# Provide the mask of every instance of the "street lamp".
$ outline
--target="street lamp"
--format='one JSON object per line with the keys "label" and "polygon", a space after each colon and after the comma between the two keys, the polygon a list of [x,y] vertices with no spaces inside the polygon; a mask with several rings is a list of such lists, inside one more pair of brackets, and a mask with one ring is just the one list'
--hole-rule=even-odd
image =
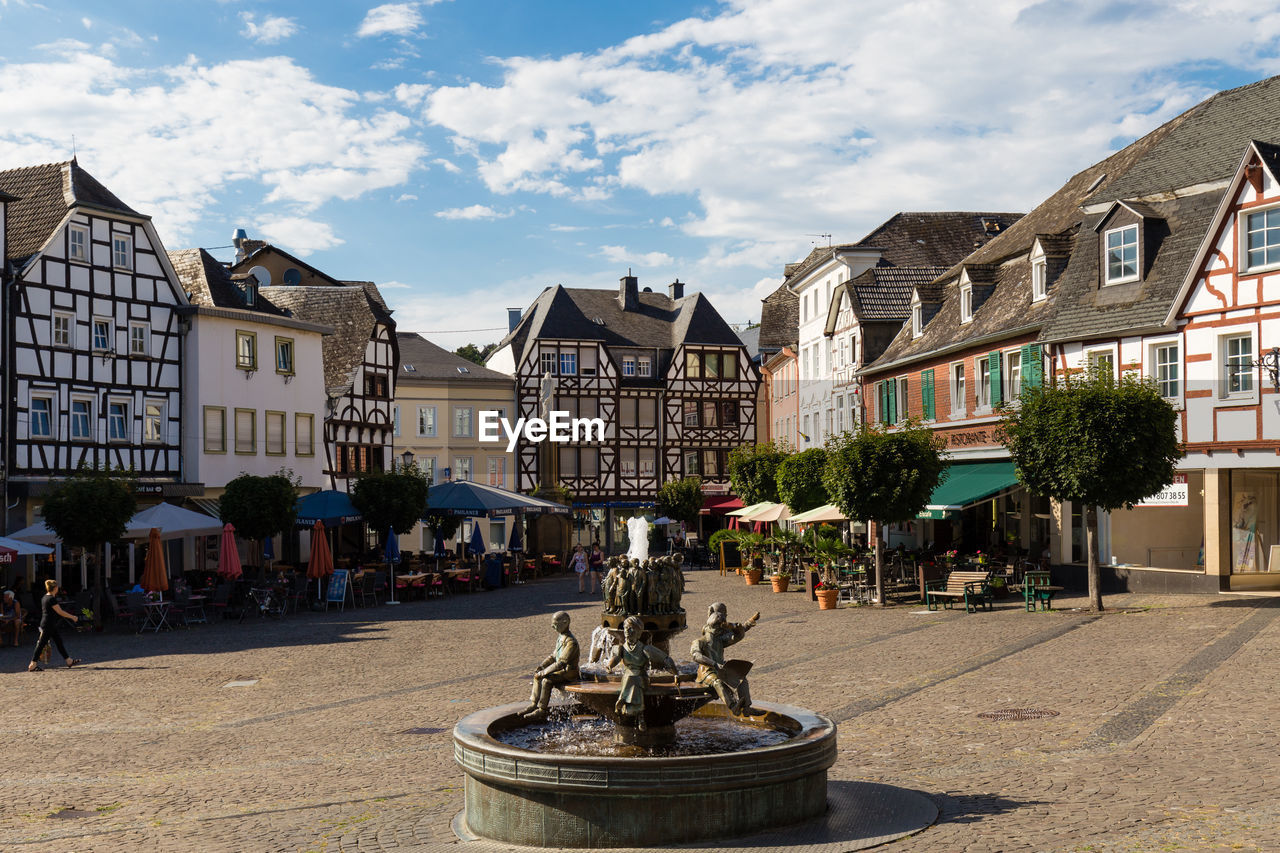
{"label": "street lamp", "polygon": [[414,465],[415,454],[410,450],[405,450],[401,457],[403,467],[407,469]]}

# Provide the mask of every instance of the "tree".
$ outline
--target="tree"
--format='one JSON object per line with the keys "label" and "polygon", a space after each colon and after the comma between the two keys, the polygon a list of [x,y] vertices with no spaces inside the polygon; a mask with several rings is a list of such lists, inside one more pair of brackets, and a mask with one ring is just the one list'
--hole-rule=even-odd
{"label": "tree", "polygon": [[777,493],[782,502],[795,514],[814,509],[831,501],[823,479],[827,461],[827,451],[822,448],[812,448],[786,457],[778,466],[776,475]]}
{"label": "tree", "polygon": [[469,343],[455,350],[455,354],[479,365],[483,365],[485,359],[493,350],[497,346],[494,344],[487,344],[482,347],[477,347],[475,344]]}
{"label": "tree", "polygon": [[869,538],[874,540],[877,601],[884,603],[882,573],[882,541],[873,524],[903,522],[913,519],[925,508],[947,465],[942,438],[913,420],[890,433],[877,425],[864,423],[853,433],[845,433],[830,440],[823,480],[832,501],[848,519],[867,519]]}
{"label": "tree", "polygon": [[737,448],[728,455],[728,472],[730,481],[735,492],[746,506],[767,501],[778,502],[777,469],[788,455],[772,443],[763,443],[748,447]]}
{"label": "tree", "polygon": [[691,525],[697,520],[704,503],[701,478],[696,475],[677,479],[669,480],[658,489],[655,499],[656,508],[662,514],[674,520],[683,522],[687,525]]}
{"label": "tree", "polygon": [[276,473],[266,476],[242,474],[228,482],[219,501],[219,516],[221,521],[232,524],[239,536],[256,542],[258,555],[262,553],[261,542],[293,527],[296,517],[297,485],[301,482],[294,478],[289,471],[282,469]]}
{"label": "tree", "polygon": [[1183,453],[1176,434],[1177,414],[1152,381],[1128,376],[1117,382],[1108,374],[1094,374],[1081,378],[1068,377],[1063,384],[1024,390],[1018,406],[1006,412],[1000,435],[1015,464],[1019,480],[1031,493],[1080,504],[1086,509],[1087,578],[1090,609],[1103,610],[1096,543],[1097,508],[1110,511],[1128,507],[1172,484],[1175,465]]}
{"label": "tree", "polygon": [[101,624],[101,595],[106,583],[106,566],[99,552],[103,544],[123,537],[128,523],[137,510],[132,474],[123,471],[91,468],[82,464],[75,474],[58,484],[45,500],[42,511],[45,522],[67,546],[82,548],[96,556],[98,568],[93,595],[93,607],[96,623]]}
{"label": "tree", "polygon": [[391,471],[372,472],[357,479],[351,495],[353,503],[360,511],[369,525],[380,537],[385,536],[388,529],[394,529],[399,536],[410,532],[422,518],[426,510],[428,489],[425,473],[415,465],[399,466]]}

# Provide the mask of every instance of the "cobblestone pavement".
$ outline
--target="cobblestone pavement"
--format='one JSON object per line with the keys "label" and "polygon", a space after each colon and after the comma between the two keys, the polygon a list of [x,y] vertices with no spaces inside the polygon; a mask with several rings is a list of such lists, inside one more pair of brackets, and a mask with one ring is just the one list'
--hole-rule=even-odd
{"label": "cobblestone pavement", "polygon": [[[941,808],[936,825],[884,848],[894,851],[1280,850],[1280,798],[1274,793],[1280,753],[1274,685],[1280,680],[1280,601],[1206,596],[1111,596],[1105,615],[1069,611],[1082,600],[1063,598],[1056,613],[1027,613],[1013,600],[981,614],[913,608],[820,610],[802,593],[778,594],[706,571],[690,573],[685,605],[695,625],[711,601],[725,600],[735,621],[761,610],[762,622],[735,651],[754,661],[752,695],[826,713],[840,723],[840,756],[830,778],[890,784],[923,792]],[[466,712],[527,697],[529,671],[555,644],[548,615],[565,607],[584,640],[599,608],[562,576],[490,593],[265,621],[227,622],[156,635],[68,633],[69,650],[89,661],[82,669],[24,673],[31,646],[0,649],[0,726],[5,771],[0,780],[0,849],[24,851],[265,851],[490,850],[490,845],[457,843],[449,822],[462,807],[461,774],[452,760],[450,728]],[[1011,707],[1058,711],[1057,717],[993,723],[978,714]],[[693,630],[673,640],[673,651],[686,653]],[[751,850],[788,849],[772,840]]]}

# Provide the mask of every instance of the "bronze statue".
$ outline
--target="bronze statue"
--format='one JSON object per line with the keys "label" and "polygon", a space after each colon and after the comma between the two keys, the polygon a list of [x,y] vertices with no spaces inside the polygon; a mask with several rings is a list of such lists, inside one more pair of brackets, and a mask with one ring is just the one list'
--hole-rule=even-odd
{"label": "bronze statue", "polygon": [[654,646],[643,643],[640,639],[644,624],[637,616],[630,616],[623,623],[623,642],[614,648],[608,664],[610,670],[620,662],[624,666],[621,687],[614,710],[621,716],[637,719],[640,728],[644,728],[644,693],[648,685],[648,669],[651,664],[665,669],[678,678],[678,671],[676,665],[669,656]]}
{"label": "bronze statue", "polygon": [[745,661],[724,661],[724,648],[742,640],[748,630],[755,626],[760,616],[757,611],[746,623],[728,623],[726,604],[716,603],[708,607],[708,618],[703,628],[701,636],[692,643],[691,654],[693,661],[699,664],[697,682],[713,688],[732,714],[740,715],[753,713],[746,674],[750,668],[750,663]]}
{"label": "bronze statue", "polygon": [[623,599],[623,576],[619,566],[619,561],[617,557],[611,557],[608,562],[609,569],[603,581],[602,586],[604,597],[604,608],[606,613],[616,613],[622,611]]}
{"label": "bronze statue", "polygon": [[580,680],[579,663],[580,652],[578,642],[569,629],[570,617],[566,611],[558,611],[553,616],[552,624],[559,636],[553,653],[545,658],[535,671],[530,706],[520,714],[526,719],[533,720],[546,719],[553,688]]}
{"label": "bronze statue", "polygon": [[624,595],[624,612],[632,614],[644,613],[645,574],[639,562],[628,559],[625,577],[626,584]]}

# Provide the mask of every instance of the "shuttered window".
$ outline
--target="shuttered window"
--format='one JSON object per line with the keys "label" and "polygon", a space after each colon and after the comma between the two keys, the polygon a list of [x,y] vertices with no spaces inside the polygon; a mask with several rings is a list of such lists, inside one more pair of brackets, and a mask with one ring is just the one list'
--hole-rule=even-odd
{"label": "shuttered window", "polygon": [[886,423],[893,424],[897,422],[897,384],[895,380],[888,380],[886,383],[887,392]]}
{"label": "shuttered window", "polygon": [[990,391],[990,404],[993,408],[1002,404],[1001,355],[999,351],[989,352],[988,360]]}
{"label": "shuttered window", "polygon": [[281,412],[269,411],[265,415],[265,440],[266,444],[265,453],[273,455],[285,455],[285,414]]}
{"label": "shuttered window", "polygon": [[244,409],[235,409],[235,453],[250,454],[256,453],[256,411]]}
{"label": "shuttered window", "polygon": [[218,407],[204,407],[203,413],[204,419],[204,451],[212,453],[222,453],[226,451],[226,439],[225,432],[226,412],[224,408]]}
{"label": "shuttered window", "polygon": [[921,388],[923,416],[925,420],[934,420],[936,416],[935,411],[935,381],[933,368],[921,372]]}
{"label": "shuttered window", "polygon": [[[306,456],[314,455],[314,415],[307,413],[296,413],[294,421],[295,441],[295,455]],[[434,458],[431,462],[434,466]]]}
{"label": "shuttered window", "polygon": [[1035,344],[1022,346],[1020,353],[1021,361],[1021,387],[1025,389],[1038,388],[1043,385],[1043,359],[1041,345]]}

